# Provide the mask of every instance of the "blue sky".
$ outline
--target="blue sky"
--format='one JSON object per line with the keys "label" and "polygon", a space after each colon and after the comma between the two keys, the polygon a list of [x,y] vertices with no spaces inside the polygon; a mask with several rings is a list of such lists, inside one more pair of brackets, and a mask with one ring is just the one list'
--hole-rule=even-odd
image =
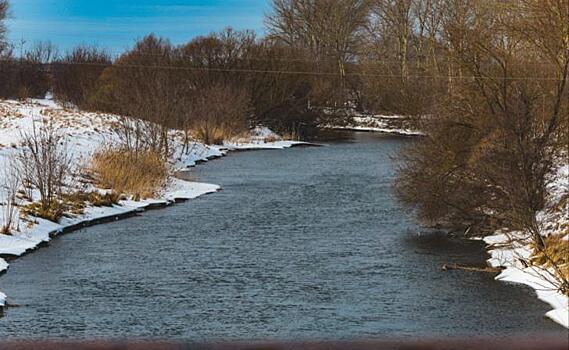
{"label": "blue sky", "polygon": [[23,37],[30,46],[33,42],[49,40],[64,51],[78,44],[93,44],[110,49],[113,53],[117,53],[131,46],[138,39],[149,33],[153,33],[167,37],[175,44],[185,42],[196,36],[220,30],[227,26],[237,29],[251,29],[263,34],[263,18],[270,8],[267,0],[49,0],[11,0],[11,17],[8,22],[9,34],[12,42],[20,42]]}

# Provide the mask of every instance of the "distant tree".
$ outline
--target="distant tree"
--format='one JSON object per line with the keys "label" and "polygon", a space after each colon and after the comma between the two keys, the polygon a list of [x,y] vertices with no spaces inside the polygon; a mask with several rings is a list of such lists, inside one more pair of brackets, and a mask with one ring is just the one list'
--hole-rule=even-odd
{"label": "distant tree", "polygon": [[8,16],[9,4],[8,0],[0,0],[0,55],[2,55],[8,44],[6,38],[6,36],[7,30],[4,22]]}
{"label": "distant tree", "polygon": [[168,40],[150,35],[137,42],[134,48],[121,55],[114,63],[103,71],[95,93],[91,100],[93,108],[103,111],[120,114],[152,122],[155,127],[148,131],[152,131],[147,139],[143,140],[152,151],[167,157],[170,151],[169,145],[168,130],[176,125],[181,105],[181,88],[177,85],[183,82],[181,70],[173,65],[174,49]]}
{"label": "distant tree", "polygon": [[58,100],[64,103],[70,103],[84,109],[88,109],[92,107],[89,100],[96,91],[98,80],[105,68],[109,67],[112,63],[110,54],[105,51],[94,47],[84,46],[80,46],[75,48],[64,56],[54,62],[52,72],[52,82],[54,97]]}
{"label": "distant tree", "polygon": [[191,127],[198,139],[207,144],[219,144],[235,135],[247,130],[246,118],[249,110],[249,97],[244,89],[237,89],[222,85],[213,85],[202,90],[196,92],[193,102],[189,107],[192,118]]}
{"label": "distant tree", "polygon": [[17,64],[17,80],[13,83],[19,87],[18,98],[44,98],[46,94],[51,88],[51,84],[48,71],[46,65],[52,62],[57,56],[57,49],[51,42],[37,42],[28,50],[24,53],[24,57],[16,60]]}
{"label": "distant tree", "polygon": [[331,83],[327,86],[336,96],[335,100],[341,103],[345,102],[349,82],[347,78],[349,64],[355,59],[364,40],[363,31],[367,26],[371,5],[371,0],[273,0],[272,5],[272,12],[266,20],[269,32],[269,38],[286,44],[292,47],[307,49],[312,55],[312,59],[319,62],[319,71],[326,71],[338,74],[339,80],[335,82],[329,79],[325,81]]}

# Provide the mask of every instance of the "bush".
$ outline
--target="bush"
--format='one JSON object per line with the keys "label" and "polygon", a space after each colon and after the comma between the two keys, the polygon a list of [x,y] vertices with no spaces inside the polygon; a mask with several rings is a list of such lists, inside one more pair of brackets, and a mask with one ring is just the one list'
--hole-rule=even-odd
{"label": "bush", "polygon": [[123,193],[134,196],[135,199],[148,198],[156,195],[167,179],[168,173],[168,169],[165,162],[158,153],[151,151],[145,151],[137,152],[121,149],[112,149],[108,148],[96,152],[92,159],[91,168],[94,174],[97,185],[112,190],[116,193]]}
{"label": "bush", "polygon": [[57,222],[64,216],[79,215],[84,214],[84,209],[89,205],[97,207],[111,207],[120,200],[120,195],[115,192],[112,192],[104,194],[97,192],[90,192],[79,191],[63,195],[56,201],[52,202],[51,206],[44,209],[41,205],[41,203],[35,202],[28,204],[22,207],[22,215],[46,219],[53,222]]}
{"label": "bush", "polygon": [[34,121],[32,131],[22,133],[22,142],[23,146],[16,159],[17,167],[22,183],[28,190],[28,197],[33,200],[32,189],[36,189],[40,195],[37,212],[40,217],[57,220],[63,212],[61,202],[67,182],[73,180],[73,159],[67,150],[65,137],[61,131],[57,130],[53,124],[44,124],[38,128]]}
{"label": "bush", "polygon": [[5,203],[0,203],[3,221],[3,225],[0,225],[0,234],[10,235],[13,230],[17,228],[17,218],[18,213],[16,209],[18,205],[18,198],[17,194],[20,186],[20,179],[17,173],[17,169],[12,164],[8,164],[4,170],[3,174],[3,178],[0,179],[0,197],[5,199]]}
{"label": "bush", "polygon": [[560,292],[568,296],[569,296],[569,270],[569,241],[563,240],[563,235],[551,235],[551,236],[544,238],[544,247],[542,250],[534,245],[534,254],[531,258],[531,262],[535,265],[540,266],[544,266],[555,271],[554,278],[557,278],[560,286]]}
{"label": "bush", "polygon": [[243,90],[235,89],[225,86],[215,85],[204,89],[198,93],[193,103],[190,107],[192,118],[191,126],[194,131],[196,137],[206,144],[220,144],[246,129],[246,120],[249,102],[249,98]]}
{"label": "bush", "polygon": [[58,222],[61,217],[63,216],[64,212],[63,206],[57,201],[52,201],[48,207],[41,206],[41,203],[35,202],[25,205],[22,209],[22,214],[25,216],[31,216],[35,217],[40,218],[54,222]]}

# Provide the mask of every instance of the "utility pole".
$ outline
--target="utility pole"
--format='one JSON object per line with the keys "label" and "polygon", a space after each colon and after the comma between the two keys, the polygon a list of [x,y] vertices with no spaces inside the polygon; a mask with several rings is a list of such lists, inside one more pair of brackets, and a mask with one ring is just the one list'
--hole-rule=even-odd
{"label": "utility pole", "polygon": [[22,36],[20,40],[20,63],[24,62],[23,61],[24,53],[24,49],[26,42],[26,41],[23,36]]}
{"label": "utility pole", "polygon": [[19,82],[20,88],[18,92],[19,96],[20,99],[25,98],[27,98],[27,96],[23,96],[28,94],[25,90],[24,83],[24,68],[24,49],[26,42],[23,36],[22,35],[20,42],[20,48],[19,71]]}

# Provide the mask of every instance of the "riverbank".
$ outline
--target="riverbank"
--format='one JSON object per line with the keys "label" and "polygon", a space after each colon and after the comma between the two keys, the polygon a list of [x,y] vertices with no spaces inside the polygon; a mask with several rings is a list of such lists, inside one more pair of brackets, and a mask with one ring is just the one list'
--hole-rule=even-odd
{"label": "riverbank", "polygon": [[[530,244],[531,239],[520,232],[495,232],[497,234],[483,238],[487,245],[490,256],[487,263],[493,267],[505,268],[500,274],[496,276],[496,280],[505,282],[523,284],[535,290],[537,297],[541,300],[550,305],[553,309],[546,313],[547,317],[569,329],[569,297],[558,291],[559,282],[556,276],[558,272],[551,267],[542,266],[538,264],[528,264],[532,259],[534,252]],[[546,208],[538,214],[537,220],[544,238],[554,236],[559,237],[561,244],[569,245],[569,205],[567,201],[569,190],[569,165],[561,165],[552,177],[548,189],[548,199]],[[561,266],[562,269],[568,266]]]}
{"label": "riverbank", "polygon": [[411,118],[397,115],[369,115],[353,112],[350,121],[344,125],[328,125],[324,127],[326,128],[334,130],[341,130],[365,132],[376,132],[401,136],[412,137],[425,136],[425,133],[417,129]]}
{"label": "riverbank", "polygon": [[[22,134],[31,132],[36,124],[53,123],[54,127],[65,133],[69,150],[75,162],[82,163],[89,160],[92,154],[97,150],[116,141],[117,136],[113,129],[123,117],[67,109],[50,100],[34,100],[24,103],[16,101],[0,101],[0,169],[7,168],[13,156],[19,152]],[[7,262],[41,247],[60,234],[92,225],[130,216],[149,209],[168,206],[180,200],[190,200],[219,190],[220,186],[216,185],[182,180],[171,176],[157,198],[138,200],[122,200],[116,205],[106,207],[86,206],[79,215],[67,213],[58,223],[38,218],[25,218],[16,207],[16,228],[11,235],[0,235],[0,274],[5,273],[10,266]],[[249,138],[231,141],[219,146],[206,145],[197,141],[192,141],[188,148],[183,146],[182,135],[173,131],[171,136],[173,150],[170,164],[173,172],[182,171],[208,160],[225,156],[230,151],[262,149],[281,149],[308,144],[303,142],[280,140],[268,130],[260,128],[253,131]],[[6,305],[6,295],[0,291],[0,309]],[[0,191],[0,203],[6,203],[4,191]],[[5,218],[3,214],[0,218],[0,228],[4,225]],[[264,142],[268,135],[277,141]]]}
{"label": "riverbank", "polygon": [[[172,177],[158,198],[139,201],[125,200],[112,207],[87,207],[82,214],[63,218],[59,224],[40,219],[34,219],[35,223],[28,228],[27,221],[23,221],[18,232],[11,236],[0,235],[0,273],[8,268],[8,263],[1,258],[14,259],[48,243],[51,239],[65,232],[91,225],[134,215],[139,212],[154,208],[168,206],[179,200],[191,199],[220,190],[218,185],[184,181]],[[49,99],[27,103],[12,101],[0,102],[0,109],[6,116],[0,123],[0,166],[4,167],[11,154],[17,152],[22,131],[30,130],[33,120],[41,121],[52,120],[69,135],[69,143],[76,159],[87,159],[94,150],[113,139],[112,125],[122,117],[66,110]],[[515,254],[529,255],[531,251],[527,245],[522,245],[523,251],[517,252],[503,236],[485,238],[492,256],[488,263],[492,266],[507,268],[496,278],[500,280],[527,284],[536,290],[539,298],[550,304],[554,308],[546,316],[567,327],[567,298],[554,291],[549,285],[546,289],[532,274],[536,267],[528,270],[519,264]],[[275,136],[265,129],[256,129],[248,139],[229,142],[222,146],[209,146],[193,141],[191,146],[183,151],[181,135],[172,134],[174,152],[170,162],[173,169],[184,170],[212,159],[222,157],[231,151],[241,151],[263,149],[279,149],[310,144],[299,142],[278,140],[271,142],[264,141]],[[561,180],[569,178],[568,168],[562,168],[554,187],[549,189],[556,199],[567,187],[567,183]],[[542,219],[544,225],[560,220],[544,212]],[[0,305],[6,305],[6,296],[0,293]]]}
{"label": "riverbank", "polygon": [[393,337],[502,336],[540,333],[563,338],[565,329],[541,316],[549,309],[525,288],[498,283],[487,273],[441,272],[440,267],[449,261],[478,266],[487,259],[483,243],[454,238],[418,226],[413,217],[403,212],[391,189],[397,162],[390,156],[413,143],[411,139],[370,133],[351,133],[351,140],[331,141],[327,146],[283,151],[237,152],[194,168],[187,175],[206,183],[223,184],[223,191],[199,200],[191,201],[105,225],[98,225],[56,239],[48,247],[17,261],[0,281],[11,303],[22,306],[7,309],[6,317],[0,319],[0,339],[111,339],[128,337],[138,339],[166,339],[198,342],[212,340],[360,339]]}

